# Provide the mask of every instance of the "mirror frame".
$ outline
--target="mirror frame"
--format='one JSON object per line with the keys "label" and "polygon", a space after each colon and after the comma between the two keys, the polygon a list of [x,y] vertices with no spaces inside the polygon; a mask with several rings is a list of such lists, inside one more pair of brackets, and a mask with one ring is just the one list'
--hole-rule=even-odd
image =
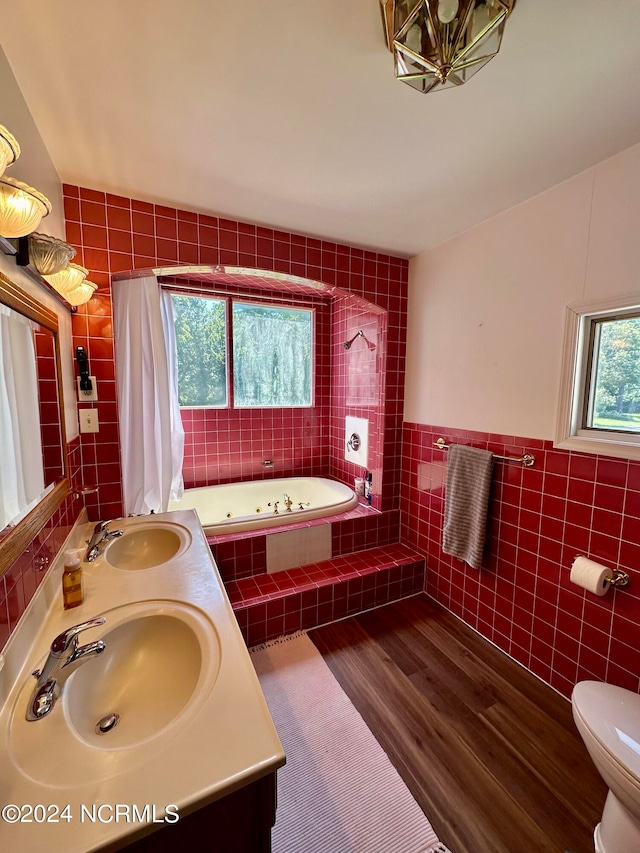
{"label": "mirror frame", "polygon": [[62,381],[62,367],[58,317],[55,312],[40,303],[31,295],[0,272],[0,302],[52,332],[54,340],[63,468],[63,474],[41,501],[0,540],[0,579],[33,540],[70,493],[69,465],[64,413],[64,403]]}

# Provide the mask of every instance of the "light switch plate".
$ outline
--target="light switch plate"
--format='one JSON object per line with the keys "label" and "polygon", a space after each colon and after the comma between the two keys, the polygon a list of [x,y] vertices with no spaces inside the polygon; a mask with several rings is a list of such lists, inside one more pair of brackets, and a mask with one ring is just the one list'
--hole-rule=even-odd
{"label": "light switch plate", "polygon": [[81,409],[79,412],[79,417],[80,433],[95,433],[99,432],[98,410],[89,408],[87,409]]}

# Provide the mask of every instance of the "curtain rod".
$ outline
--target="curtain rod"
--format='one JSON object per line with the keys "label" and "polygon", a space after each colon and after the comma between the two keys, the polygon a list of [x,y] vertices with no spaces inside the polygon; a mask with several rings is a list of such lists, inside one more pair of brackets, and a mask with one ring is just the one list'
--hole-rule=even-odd
{"label": "curtain rod", "polygon": [[246,288],[242,293],[236,293],[208,287],[206,282],[202,282],[200,285],[196,283],[172,283],[160,282],[160,288],[175,292],[179,292],[184,291],[189,292],[198,291],[202,296],[212,294],[227,297],[240,296],[243,298],[273,302],[286,302],[289,304],[294,303],[304,305],[312,304],[321,305],[329,305],[328,300],[324,300],[317,297],[281,296],[257,294],[252,293],[250,288]]}

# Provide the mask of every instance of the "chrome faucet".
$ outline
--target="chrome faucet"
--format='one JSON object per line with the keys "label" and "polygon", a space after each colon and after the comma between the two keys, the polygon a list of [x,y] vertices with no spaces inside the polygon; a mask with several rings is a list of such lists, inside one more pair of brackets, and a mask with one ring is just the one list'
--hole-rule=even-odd
{"label": "chrome faucet", "polygon": [[37,682],[29,702],[26,714],[27,721],[33,721],[44,718],[52,709],[68,676],[86,661],[101,654],[106,648],[104,642],[100,640],[82,646],[78,646],[78,635],[85,630],[102,625],[107,620],[103,617],[97,617],[71,627],[57,636],[51,645],[48,657],[42,669],[32,673]]}
{"label": "chrome faucet", "polygon": [[123,535],[123,530],[108,531],[108,525],[112,522],[108,521],[96,523],[91,539],[87,541],[87,548],[84,558],[85,562],[93,562],[99,555],[102,549],[106,543],[113,539]]}

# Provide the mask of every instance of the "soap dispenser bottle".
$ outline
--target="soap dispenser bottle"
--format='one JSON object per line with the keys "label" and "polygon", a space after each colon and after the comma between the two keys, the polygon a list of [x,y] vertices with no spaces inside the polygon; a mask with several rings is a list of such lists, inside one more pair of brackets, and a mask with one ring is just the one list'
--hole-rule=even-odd
{"label": "soap dispenser bottle", "polygon": [[63,602],[65,610],[73,608],[81,604],[84,599],[82,577],[82,569],[79,557],[79,552],[75,550],[67,550],[65,554],[64,567],[62,579]]}

